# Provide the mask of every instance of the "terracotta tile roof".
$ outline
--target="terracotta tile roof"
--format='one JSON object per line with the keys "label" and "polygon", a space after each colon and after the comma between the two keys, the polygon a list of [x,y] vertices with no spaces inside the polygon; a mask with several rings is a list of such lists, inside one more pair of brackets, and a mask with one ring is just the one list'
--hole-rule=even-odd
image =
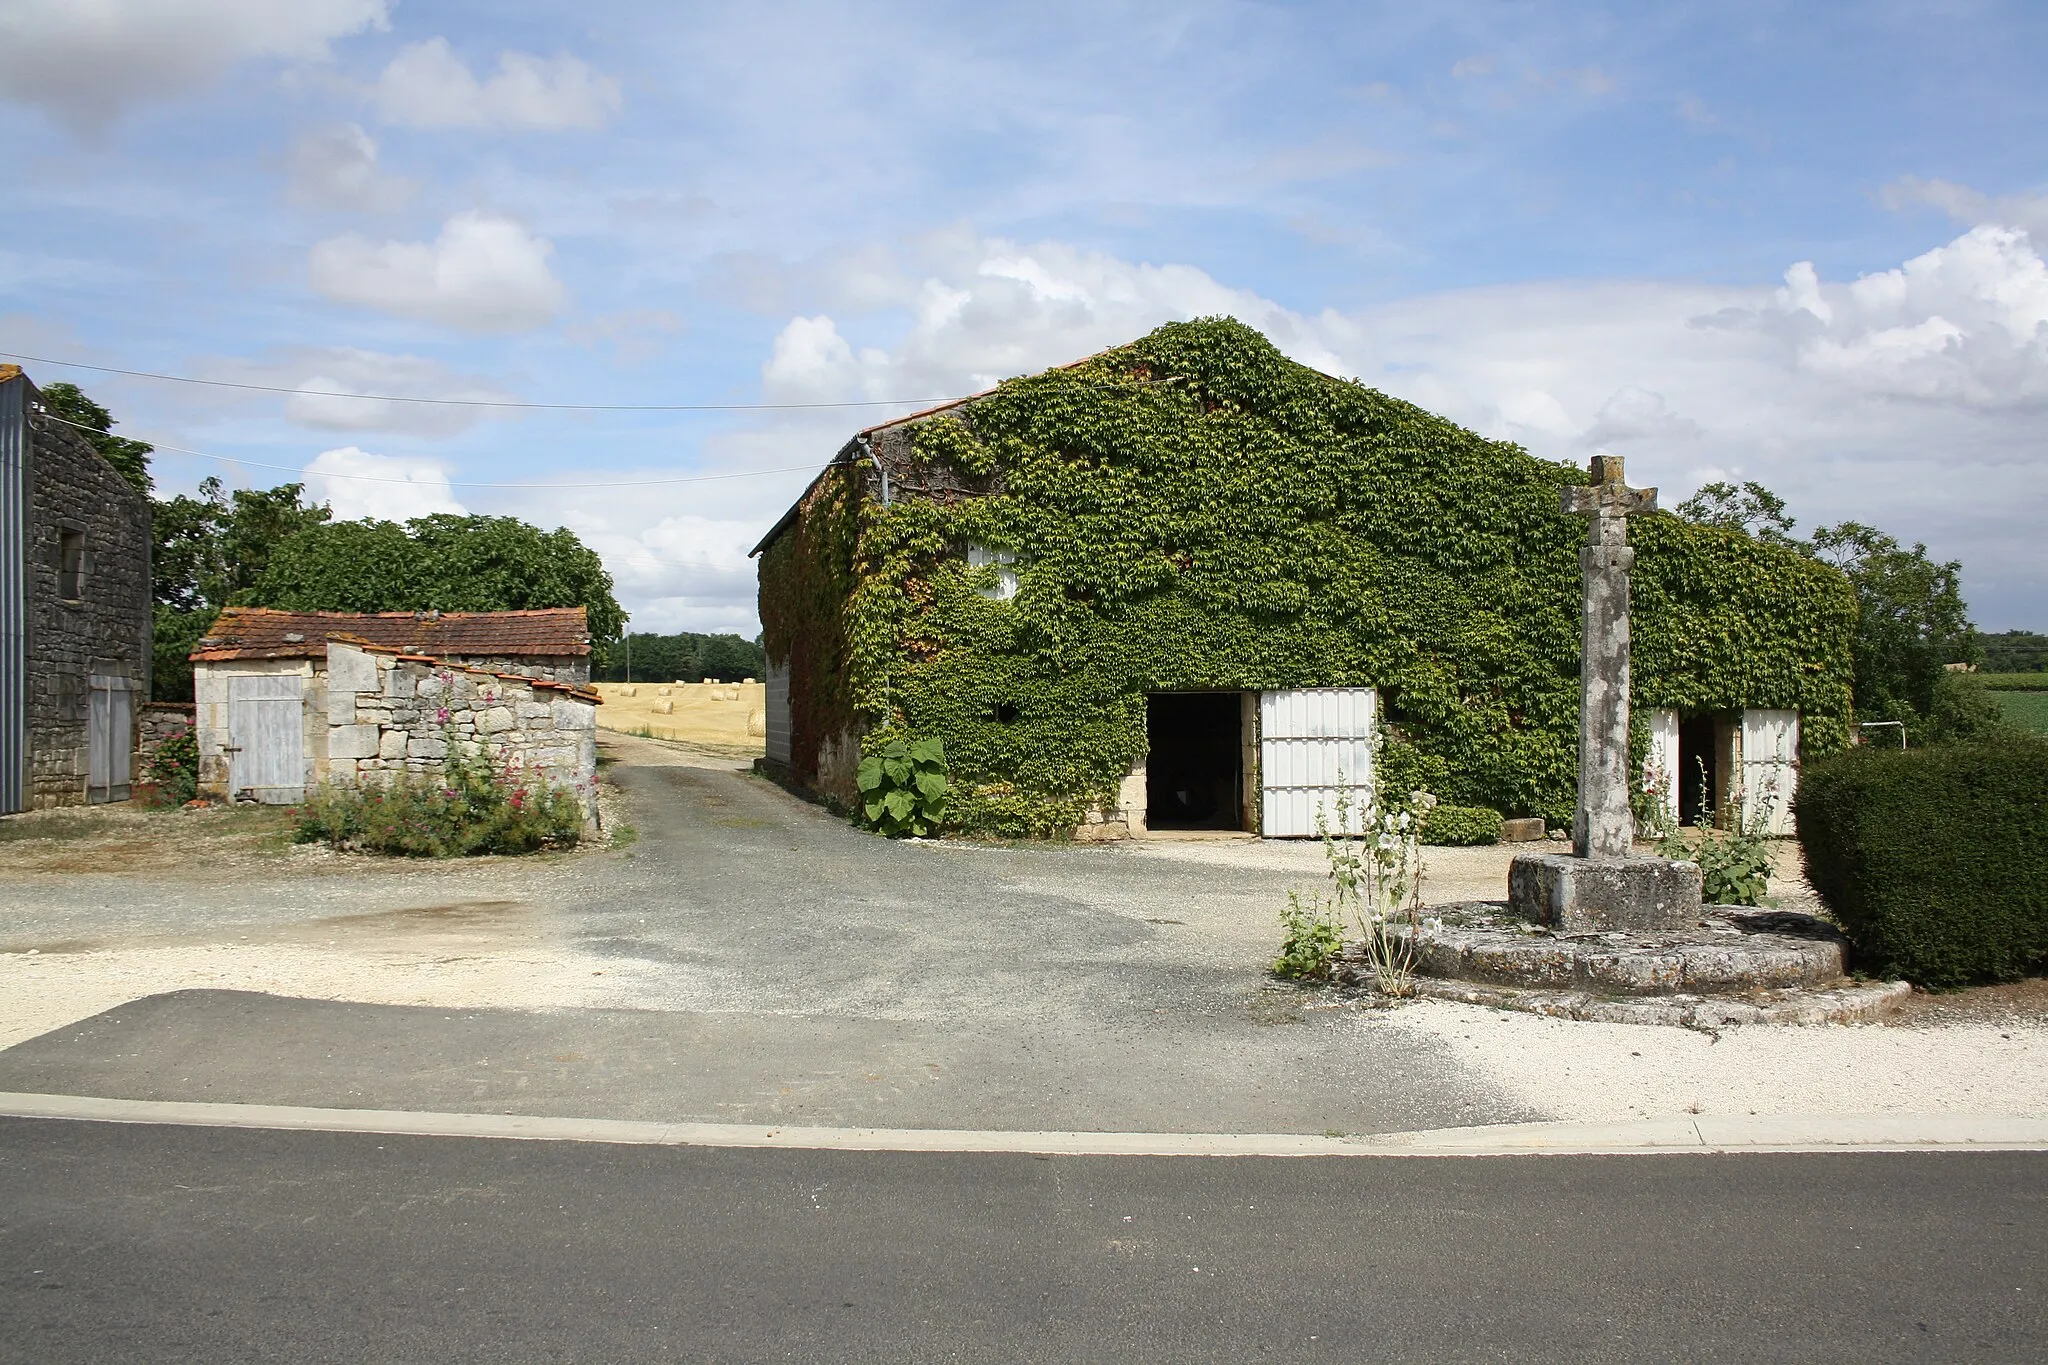
{"label": "terracotta tile roof", "polygon": [[413,655],[443,657],[557,657],[589,655],[591,648],[586,611],[583,607],[500,612],[454,613],[385,613],[293,612],[262,608],[227,607],[189,657],[195,661],[280,658],[325,658],[329,637],[342,637],[371,647]]}

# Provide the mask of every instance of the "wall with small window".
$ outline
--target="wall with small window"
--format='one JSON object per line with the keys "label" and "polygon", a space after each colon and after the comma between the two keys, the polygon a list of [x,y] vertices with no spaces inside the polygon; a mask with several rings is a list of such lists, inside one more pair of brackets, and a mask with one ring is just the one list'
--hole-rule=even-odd
{"label": "wall with small window", "polygon": [[27,750],[16,803],[27,808],[126,799],[132,765],[135,713],[149,693],[151,516],[149,502],[76,431],[39,414],[31,388],[25,409],[20,538],[23,549],[23,686]]}

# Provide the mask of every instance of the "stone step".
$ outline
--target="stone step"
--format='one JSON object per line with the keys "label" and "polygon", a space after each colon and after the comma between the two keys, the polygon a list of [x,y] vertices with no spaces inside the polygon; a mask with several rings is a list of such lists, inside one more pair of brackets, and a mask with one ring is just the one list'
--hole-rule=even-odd
{"label": "stone step", "polygon": [[1561,934],[1515,916],[1500,902],[1474,902],[1426,909],[1419,928],[1399,925],[1395,934],[1412,948],[1414,973],[1423,977],[1541,991],[1568,991],[1606,997],[1646,997],[1697,994],[1735,995],[1795,987],[1835,986],[1844,982],[1846,943],[1833,927],[1814,917],[1709,905],[1692,928]]}

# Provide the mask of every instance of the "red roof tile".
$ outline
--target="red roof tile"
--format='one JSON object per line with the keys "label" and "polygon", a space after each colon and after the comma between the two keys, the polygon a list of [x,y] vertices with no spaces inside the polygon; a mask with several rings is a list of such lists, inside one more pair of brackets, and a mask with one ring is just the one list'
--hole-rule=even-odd
{"label": "red roof tile", "polygon": [[264,608],[230,607],[223,611],[189,658],[196,661],[275,658],[325,657],[329,637],[341,637],[376,649],[442,657],[557,657],[589,655],[591,648],[586,611],[582,607],[500,612],[388,613],[290,612]]}

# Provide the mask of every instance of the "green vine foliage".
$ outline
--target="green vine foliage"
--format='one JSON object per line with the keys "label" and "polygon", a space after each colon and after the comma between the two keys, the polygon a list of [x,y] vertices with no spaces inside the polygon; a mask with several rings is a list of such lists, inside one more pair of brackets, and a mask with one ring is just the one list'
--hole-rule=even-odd
{"label": "green vine foliage", "polygon": [[[964,831],[1014,836],[1063,834],[1112,801],[1118,781],[1145,752],[1147,692],[1373,685],[1380,689],[1391,734],[1383,762],[1449,803],[1567,821],[1575,799],[1582,521],[1561,513],[1559,490],[1587,474],[1472,433],[1409,404],[1290,362],[1257,332],[1228,318],[1175,324],[1076,366],[1008,382],[967,407],[916,422],[892,468],[900,491],[884,506],[866,459],[833,468],[807,495],[796,522],[763,553],[761,610],[770,661],[791,668],[792,732],[799,779],[821,739],[862,736],[867,749],[904,737],[942,738],[952,764],[951,824]],[[1661,514],[1634,521],[1636,704],[1693,711],[1756,707],[1799,709],[1808,757],[1846,746],[1855,600],[1842,573],[1782,548]],[[970,566],[968,546],[1009,553],[1020,589],[998,601],[995,566]],[[957,493],[919,497],[914,476]]]}
{"label": "green vine foliage", "polygon": [[900,738],[869,754],[859,763],[856,780],[860,793],[861,813],[870,828],[883,835],[925,837],[937,832],[944,820],[949,787],[946,771],[946,757],[942,740],[929,738],[906,742]]}

